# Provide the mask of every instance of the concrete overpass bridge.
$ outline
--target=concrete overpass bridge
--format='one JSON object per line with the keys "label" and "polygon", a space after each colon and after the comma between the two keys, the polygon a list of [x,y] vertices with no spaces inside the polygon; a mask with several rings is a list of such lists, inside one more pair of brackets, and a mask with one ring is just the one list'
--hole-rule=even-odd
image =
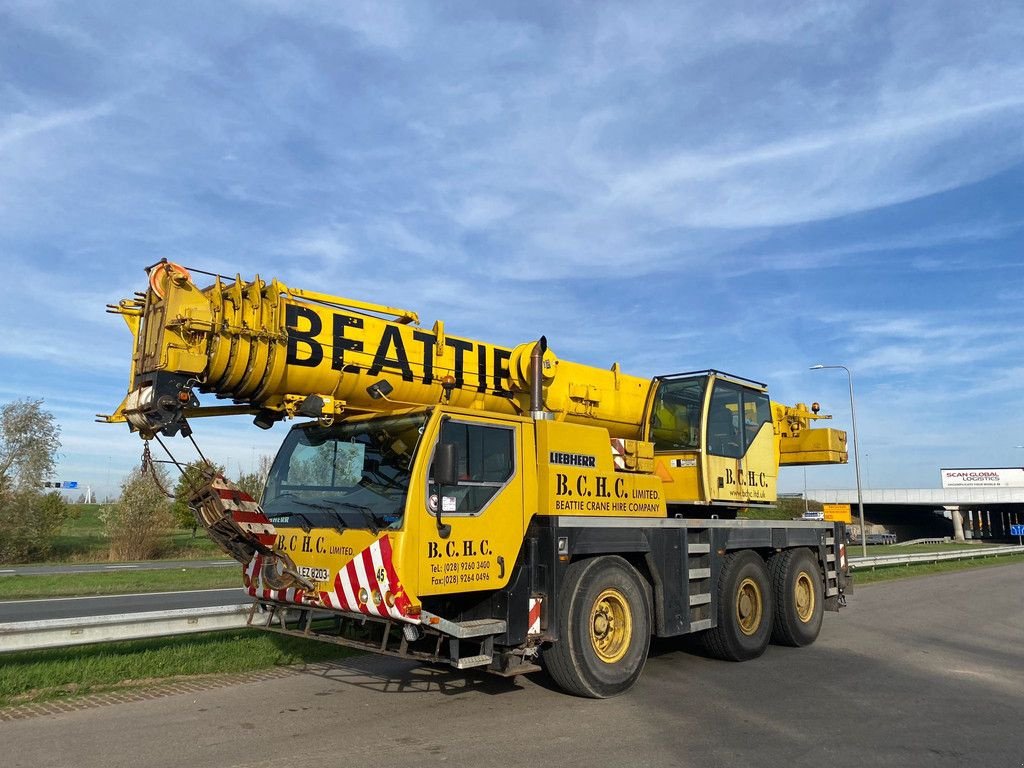
{"label": "concrete overpass bridge", "polygon": [[[880,525],[903,540],[914,538],[946,536],[958,538],[958,527],[966,538],[981,539],[1010,539],[1010,524],[1024,524],[1024,488],[993,487],[989,488],[901,489],[866,489],[862,491],[866,524]],[[808,499],[831,504],[851,504],[854,527],[858,527],[857,489],[809,489],[806,493]]]}

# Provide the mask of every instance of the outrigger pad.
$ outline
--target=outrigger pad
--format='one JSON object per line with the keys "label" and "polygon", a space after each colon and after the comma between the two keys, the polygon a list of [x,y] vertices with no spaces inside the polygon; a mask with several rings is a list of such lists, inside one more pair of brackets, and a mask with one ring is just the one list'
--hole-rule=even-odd
{"label": "outrigger pad", "polygon": [[265,576],[273,575],[274,589],[296,588],[313,591],[314,585],[299,575],[293,561],[286,553],[273,551],[273,545],[276,539],[276,529],[257,502],[237,486],[222,476],[210,474],[206,482],[190,495],[188,502],[197,521],[220,548],[243,565],[248,565],[257,553],[270,560]]}

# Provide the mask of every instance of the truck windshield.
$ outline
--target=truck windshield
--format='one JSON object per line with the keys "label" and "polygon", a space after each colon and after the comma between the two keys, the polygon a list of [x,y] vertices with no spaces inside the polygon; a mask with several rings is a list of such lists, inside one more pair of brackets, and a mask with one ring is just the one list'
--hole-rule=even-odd
{"label": "truck windshield", "polygon": [[298,427],[291,430],[275,460],[267,480],[262,506],[271,521],[284,526],[368,529],[372,532],[401,527],[410,478],[410,468],[427,417],[424,413],[412,415],[380,418],[325,427],[316,425]]}

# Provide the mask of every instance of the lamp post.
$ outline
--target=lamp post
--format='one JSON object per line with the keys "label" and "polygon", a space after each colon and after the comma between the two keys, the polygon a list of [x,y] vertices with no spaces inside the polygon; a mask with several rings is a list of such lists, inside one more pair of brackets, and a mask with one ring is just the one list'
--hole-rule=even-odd
{"label": "lamp post", "polygon": [[841,369],[845,371],[848,377],[851,408],[851,417],[855,465],[855,474],[857,490],[860,528],[860,536],[863,556],[867,558],[866,539],[866,531],[860,470],[854,392],[851,371],[844,365],[829,365],[817,364],[810,367],[810,370],[835,369]]}

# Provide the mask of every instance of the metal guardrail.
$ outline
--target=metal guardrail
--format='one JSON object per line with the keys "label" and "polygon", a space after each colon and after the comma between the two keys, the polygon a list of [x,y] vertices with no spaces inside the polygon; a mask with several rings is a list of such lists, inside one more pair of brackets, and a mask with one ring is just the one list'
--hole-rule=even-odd
{"label": "metal guardrail", "polygon": [[848,557],[848,563],[853,569],[935,562],[1017,554],[1024,555],[1024,547],[1017,545],[1011,546],[989,547],[973,549],[962,549],[939,552],[918,553],[891,555]]}
{"label": "metal guardrail", "polygon": [[934,545],[948,544],[953,540],[949,537],[932,537],[930,538],[919,538],[895,543],[891,546],[903,547],[919,545],[925,544]]}
{"label": "metal guardrail", "polygon": [[140,639],[246,627],[251,604],[131,613],[101,616],[0,623],[0,653],[13,651],[28,650],[135,639]]}

